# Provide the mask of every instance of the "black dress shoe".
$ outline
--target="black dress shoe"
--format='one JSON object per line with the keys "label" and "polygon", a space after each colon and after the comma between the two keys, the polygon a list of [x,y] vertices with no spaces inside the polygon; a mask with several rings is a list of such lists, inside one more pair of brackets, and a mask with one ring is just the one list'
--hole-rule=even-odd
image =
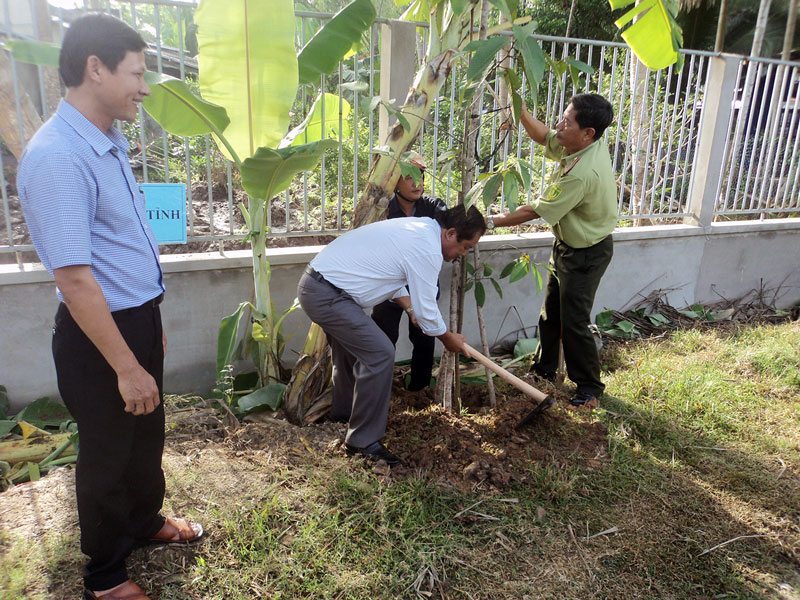
{"label": "black dress shoe", "polygon": [[390,467],[396,466],[402,463],[399,457],[392,453],[380,442],[375,442],[364,448],[358,448],[345,443],[346,454],[349,456],[360,456],[372,461],[378,461],[382,460],[387,463]]}

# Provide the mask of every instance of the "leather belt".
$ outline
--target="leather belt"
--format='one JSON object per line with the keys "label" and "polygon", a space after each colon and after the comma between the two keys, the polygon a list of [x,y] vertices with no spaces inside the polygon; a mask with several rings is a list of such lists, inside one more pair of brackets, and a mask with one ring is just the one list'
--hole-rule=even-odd
{"label": "leather belt", "polygon": [[305,273],[312,278],[320,282],[328,285],[334,289],[338,291],[342,291],[341,289],[330,282],[325,277],[310,266],[306,266]]}
{"label": "leather belt", "polygon": [[111,314],[116,315],[123,315],[130,314],[136,311],[143,309],[153,309],[160,305],[164,297],[163,293],[158,296],[146,302],[139,306],[115,311]]}

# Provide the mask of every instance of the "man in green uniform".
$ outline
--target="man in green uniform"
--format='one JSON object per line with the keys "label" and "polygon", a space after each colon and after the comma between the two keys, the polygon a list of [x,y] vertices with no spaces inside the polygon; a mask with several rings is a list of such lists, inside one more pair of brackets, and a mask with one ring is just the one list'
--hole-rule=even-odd
{"label": "man in green uniform", "polygon": [[599,356],[589,325],[596,290],[613,254],[612,232],[618,219],[617,189],[608,149],[600,138],[613,119],[613,109],[607,100],[598,94],[579,94],[572,98],[556,128],[552,130],[523,109],[521,123],[533,140],[545,147],[545,156],[558,162],[544,195],[531,204],[519,207],[512,213],[487,218],[488,230],[498,226],[510,226],[541,217],[551,225],[555,238],[550,263],[552,270],[547,283],[544,303],[539,320],[540,345],[535,356],[534,373],[542,378],[552,380],[557,370],[560,338],[563,343],[567,375],[578,387],[570,403],[578,407],[596,400],[603,392],[605,387],[600,378]]}

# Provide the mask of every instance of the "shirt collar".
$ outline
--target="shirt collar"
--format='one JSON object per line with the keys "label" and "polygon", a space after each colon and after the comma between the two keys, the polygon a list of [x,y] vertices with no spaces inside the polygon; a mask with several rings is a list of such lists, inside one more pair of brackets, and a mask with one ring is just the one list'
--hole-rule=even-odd
{"label": "shirt collar", "polygon": [[76,133],[86,140],[98,155],[103,155],[116,147],[126,154],[130,147],[128,141],[118,129],[112,126],[107,134],[103,132],[89,120],[77,109],[64,99],[61,99],[57,111],[58,116],[74,129]]}
{"label": "shirt collar", "polygon": [[598,142],[600,142],[602,138],[596,140],[581,150],[577,152],[565,156],[561,159],[562,163],[571,162],[589,152],[593,148],[597,146]]}

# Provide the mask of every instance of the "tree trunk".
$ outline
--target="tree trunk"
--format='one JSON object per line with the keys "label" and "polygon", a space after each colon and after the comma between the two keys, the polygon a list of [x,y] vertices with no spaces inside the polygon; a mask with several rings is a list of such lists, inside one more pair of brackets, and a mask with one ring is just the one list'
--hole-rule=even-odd
{"label": "tree trunk", "polygon": [[[483,91],[482,85],[476,91],[472,102],[465,112],[465,128],[461,156],[462,180],[461,191],[459,195],[459,203],[463,202],[463,198],[472,186],[475,175],[475,141],[479,131],[480,121],[479,117]],[[452,353],[444,351],[440,364],[440,375],[445,383],[441,386],[437,386],[437,392],[436,399],[448,412],[452,411],[453,386],[457,387],[456,398],[460,390],[458,372],[458,358]],[[457,331],[461,328],[458,318],[463,310],[463,283],[465,272],[465,264],[463,259],[453,266],[451,273],[450,330]],[[488,19],[488,0],[483,0],[481,6],[481,13],[478,39],[486,39],[486,26]]]}

